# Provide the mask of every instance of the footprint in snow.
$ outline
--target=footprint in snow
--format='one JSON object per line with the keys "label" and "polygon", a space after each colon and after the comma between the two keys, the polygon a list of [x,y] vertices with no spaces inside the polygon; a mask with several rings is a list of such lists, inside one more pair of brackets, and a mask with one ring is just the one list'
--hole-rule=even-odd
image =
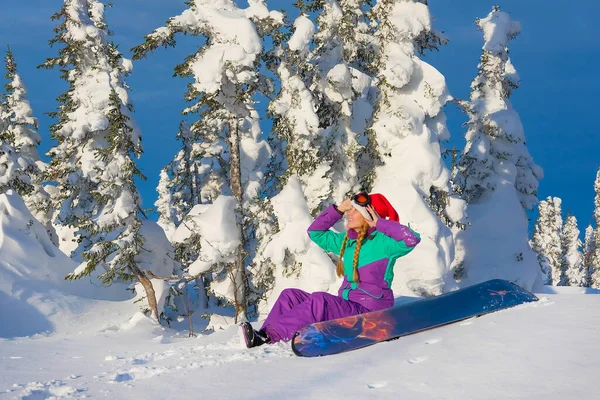
{"label": "footprint in snow", "polygon": [[442,340],[439,338],[432,338],[434,339],[430,339],[426,341],[425,340],[425,344],[434,344],[439,342]]}
{"label": "footprint in snow", "polygon": [[109,383],[122,382],[130,381],[134,379],[133,376],[128,373],[117,373]]}
{"label": "footprint in snow", "polygon": [[413,364],[418,364],[427,360],[429,358],[422,356],[424,357],[417,357],[410,359],[407,360],[408,363]]}
{"label": "footprint in snow", "polygon": [[88,389],[76,389],[59,380],[53,380],[45,383],[39,382],[30,382],[25,385],[13,385],[13,388],[23,389],[19,396],[19,398],[26,400],[55,399],[64,397],[71,398],[78,393],[84,392]]}

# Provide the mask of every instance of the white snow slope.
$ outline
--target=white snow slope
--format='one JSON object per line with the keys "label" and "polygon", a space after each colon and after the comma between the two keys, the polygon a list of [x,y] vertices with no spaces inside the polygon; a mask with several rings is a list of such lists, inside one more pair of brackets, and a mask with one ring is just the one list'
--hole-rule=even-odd
{"label": "white snow slope", "polygon": [[208,335],[188,339],[186,331],[160,328],[139,313],[128,322],[127,301],[121,308],[124,313],[113,313],[111,303],[98,303],[95,310],[89,310],[80,324],[64,327],[54,334],[0,340],[0,399],[94,398],[129,399],[209,399],[337,399],[358,398],[381,399],[596,399],[596,378],[600,372],[600,343],[597,339],[600,326],[600,295],[584,293],[584,289],[564,288],[553,294],[548,286],[538,302],[416,334],[344,354],[313,359],[296,357],[286,343],[250,349],[241,348],[235,327]]}
{"label": "white snow slope", "polygon": [[[287,342],[250,349],[240,347],[236,326],[189,338],[185,319],[167,328],[158,325],[140,313],[123,286],[100,287],[94,278],[68,282],[62,278],[77,265],[51,244],[43,226],[34,220],[17,194],[10,192],[0,195],[0,399],[110,398],[115,399],[346,399],[350,398],[389,399],[597,399],[597,377],[600,373],[600,292],[589,289],[543,287],[540,301],[339,355],[310,359],[295,356]],[[206,321],[195,315],[193,322],[196,332],[206,326]],[[416,298],[400,297],[397,302],[412,301]]]}

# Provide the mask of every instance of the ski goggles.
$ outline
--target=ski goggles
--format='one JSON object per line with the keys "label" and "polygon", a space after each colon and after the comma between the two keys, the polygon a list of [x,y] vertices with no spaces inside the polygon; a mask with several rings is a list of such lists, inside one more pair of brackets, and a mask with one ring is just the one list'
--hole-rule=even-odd
{"label": "ski goggles", "polygon": [[365,192],[361,192],[354,195],[353,200],[355,203],[363,207],[365,207],[370,204],[371,204],[371,200],[369,195]]}

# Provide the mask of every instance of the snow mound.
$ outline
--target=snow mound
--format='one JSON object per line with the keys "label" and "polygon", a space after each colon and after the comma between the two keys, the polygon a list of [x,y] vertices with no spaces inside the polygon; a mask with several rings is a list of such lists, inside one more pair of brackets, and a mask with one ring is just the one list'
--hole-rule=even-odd
{"label": "snow mound", "polygon": [[76,281],[65,281],[64,277],[76,268],[77,264],[55,247],[48,236],[46,229],[32,216],[21,197],[14,191],[10,190],[0,196],[0,318],[3,322],[0,326],[0,337],[30,336],[36,334],[54,332],[58,325],[69,327],[75,319],[83,318],[82,312],[93,302],[89,299],[100,299],[123,300],[132,296],[125,291],[124,285],[113,285],[109,288],[103,287],[95,276]]}

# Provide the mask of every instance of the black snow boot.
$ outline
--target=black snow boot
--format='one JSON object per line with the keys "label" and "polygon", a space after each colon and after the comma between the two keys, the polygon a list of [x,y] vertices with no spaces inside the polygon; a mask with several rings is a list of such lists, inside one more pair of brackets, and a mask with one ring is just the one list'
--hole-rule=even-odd
{"label": "black snow boot", "polygon": [[249,322],[244,322],[240,324],[240,331],[241,338],[246,347],[249,348],[260,346],[270,341],[270,339],[263,330],[255,331],[252,326]]}

